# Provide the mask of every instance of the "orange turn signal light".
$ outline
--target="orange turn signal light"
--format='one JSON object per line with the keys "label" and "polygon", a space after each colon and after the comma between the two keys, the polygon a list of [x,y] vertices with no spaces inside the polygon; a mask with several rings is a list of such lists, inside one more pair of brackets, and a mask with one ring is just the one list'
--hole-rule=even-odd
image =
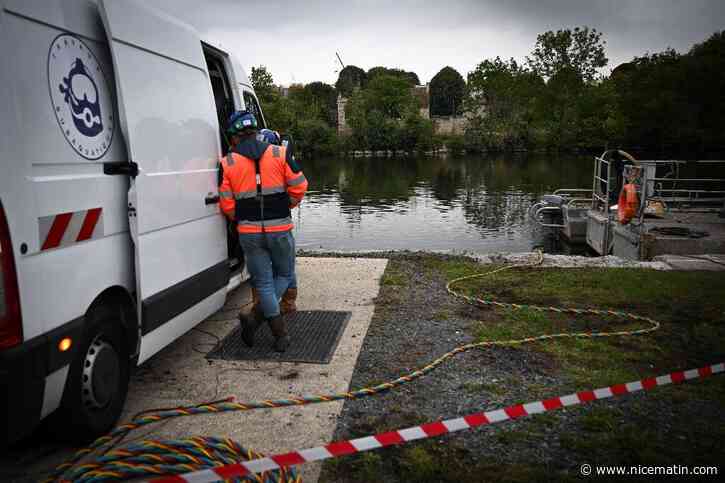
{"label": "orange turn signal light", "polygon": [[72,345],[72,339],[69,337],[65,337],[59,341],[58,345],[58,349],[62,352],[64,352],[68,350]]}

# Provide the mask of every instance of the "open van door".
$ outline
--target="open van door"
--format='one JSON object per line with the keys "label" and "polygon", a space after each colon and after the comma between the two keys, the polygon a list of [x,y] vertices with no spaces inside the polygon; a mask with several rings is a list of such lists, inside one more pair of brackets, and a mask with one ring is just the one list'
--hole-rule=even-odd
{"label": "open van door", "polygon": [[229,274],[225,223],[214,197],[217,193],[217,169],[220,151],[216,111],[200,37],[193,28],[137,0],[120,1],[100,0],[100,9],[112,53],[119,103],[120,125],[128,147],[129,163],[124,172],[138,171],[132,178],[128,201],[130,228],[135,247],[136,286],[142,337],[139,355],[139,364],[223,305]]}

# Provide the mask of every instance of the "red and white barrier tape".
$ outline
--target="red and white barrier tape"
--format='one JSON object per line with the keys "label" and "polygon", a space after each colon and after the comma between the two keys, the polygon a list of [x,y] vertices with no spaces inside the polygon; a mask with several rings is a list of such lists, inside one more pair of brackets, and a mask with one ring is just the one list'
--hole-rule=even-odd
{"label": "red and white barrier tape", "polygon": [[422,425],[346,441],[334,442],[326,445],[209,469],[173,476],[163,477],[153,480],[156,483],[172,483],[189,482],[198,483],[219,481],[277,469],[366,451],[486,425],[575,405],[635,392],[650,390],[656,387],[714,375],[725,371],[725,363],[719,363],[701,368],[676,372],[661,376],[607,387],[529,403],[516,405],[497,410],[477,413],[454,419],[433,422]]}

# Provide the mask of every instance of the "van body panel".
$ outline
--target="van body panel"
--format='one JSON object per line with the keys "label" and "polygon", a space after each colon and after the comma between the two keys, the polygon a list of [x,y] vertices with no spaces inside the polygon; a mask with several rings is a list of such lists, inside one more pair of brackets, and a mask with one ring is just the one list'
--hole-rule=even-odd
{"label": "van body panel", "polygon": [[[229,260],[244,260],[229,253],[226,221],[215,204],[206,204],[205,197],[217,194],[220,135],[215,98],[204,52],[207,47],[222,61],[234,95],[234,109],[244,106],[243,91],[254,92],[239,62],[223,50],[203,44],[194,29],[136,0],[123,1],[65,0],[0,0],[0,97],[5,101],[0,121],[0,199],[9,229],[17,275],[22,319],[23,343],[0,352],[0,387],[13,387],[13,391],[0,391],[0,406],[9,408],[0,418],[0,445],[23,436],[61,404],[73,360],[87,330],[86,314],[104,291],[121,287],[137,301],[139,339],[129,359],[139,364],[223,306],[227,292],[248,277],[246,270],[229,278]],[[125,163],[131,161],[139,165],[138,177],[105,174],[106,163]],[[70,351],[58,352],[58,342],[66,336],[77,342]]]}
{"label": "van body panel", "polygon": [[[217,171],[220,149],[215,105],[200,38],[192,28],[136,0],[125,2],[100,1],[100,10],[111,47],[120,105],[120,122],[130,160],[138,164],[139,173],[131,182],[128,200],[132,218],[130,226],[135,246],[137,295],[140,319],[143,325],[143,302],[165,289],[184,282],[227,259],[226,224],[216,204],[205,204],[205,198],[217,193]],[[198,310],[188,310],[166,322],[174,326],[161,332],[182,333],[197,323]],[[155,341],[149,350],[149,336],[144,336],[140,351],[147,356],[161,348]],[[216,310],[224,304],[217,296],[210,307]]]}
{"label": "van body panel", "polygon": [[[3,55],[3,68],[0,77],[4,98],[9,99],[10,112],[2,116],[2,133],[10,136],[2,144],[2,172],[0,188],[13,242],[23,321],[23,340],[29,340],[83,315],[96,297],[107,287],[117,285],[133,291],[132,255],[126,211],[127,179],[103,175],[103,162],[126,160],[126,152],[114,122],[117,117],[112,63],[95,3],[86,1],[6,1],[2,16],[2,44],[9,55]],[[109,144],[94,157],[79,148],[82,143],[93,144],[95,138],[83,135],[72,121],[71,104],[62,90],[72,83],[73,61],[81,56],[87,66],[97,67],[89,73],[96,91],[87,95],[106,94],[97,100],[105,123]],[[75,213],[60,237],[63,244],[44,250],[43,245],[54,218]],[[99,210],[98,220],[89,238],[77,242],[87,210]],[[56,49],[60,41],[76,43],[76,48],[63,53]],[[63,290],[58,290],[58,281],[63,280]]]}
{"label": "van body panel", "polygon": [[139,364],[141,364],[168,344],[170,340],[174,340],[182,335],[198,324],[198,322],[219,310],[219,307],[223,306],[226,296],[226,286],[205,299],[200,303],[192,307],[144,336],[142,340],[139,356]]}
{"label": "van body panel", "polygon": [[252,85],[248,77],[241,64],[238,60],[234,55],[229,55],[232,71],[234,72],[234,76],[237,83],[245,86],[253,90]]}
{"label": "van body panel", "polygon": [[49,25],[85,38],[105,42],[105,34],[98,17],[97,6],[93,0],[76,0],[72,1],[62,0],[3,0],[4,8],[8,11],[34,20],[38,20]]}
{"label": "van body panel", "polygon": [[[130,268],[133,258],[132,248],[127,232],[111,236],[106,236],[100,239],[47,251],[40,255],[27,257],[23,261],[23,280],[30,282],[24,287],[31,303],[22,304],[25,340],[39,335],[83,315],[102,291],[110,287],[117,286],[124,287],[129,293],[133,293],[133,274]],[[26,320],[42,321],[42,324],[25,324]],[[119,260],[126,260],[128,264],[119,263]],[[62,290],[59,290],[58,284],[62,284]]]}

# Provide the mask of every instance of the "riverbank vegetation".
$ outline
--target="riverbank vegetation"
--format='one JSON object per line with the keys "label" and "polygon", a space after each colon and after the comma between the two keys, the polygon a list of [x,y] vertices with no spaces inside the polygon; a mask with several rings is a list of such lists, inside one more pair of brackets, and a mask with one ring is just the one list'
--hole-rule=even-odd
{"label": "riverbank vegetation", "polygon": [[[428,151],[445,147],[454,153],[529,150],[600,150],[608,146],[621,146],[656,152],[696,154],[725,151],[725,131],[722,127],[722,113],[725,107],[725,31],[717,32],[683,54],[670,49],[655,53],[646,53],[614,68],[607,76],[603,71],[609,67],[603,33],[583,27],[541,33],[525,62],[497,57],[483,60],[464,79],[456,70],[446,66],[432,78],[426,90],[414,72],[377,66],[366,71],[350,64],[341,70],[335,86],[318,82],[281,89],[274,86],[272,77],[263,66],[252,67],[251,78],[270,127],[293,134],[298,141],[300,150],[311,155],[359,150]],[[436,116],[462,120],[452,135],[436,130]],[[344,98],[347,129],[338,134],[338,96]]]}
{"label": "riverbank vegetation", "polygon": [[[557,268],[520,268],[461,283],[457,288],[471,295],[512,303],[616,309],[633,312],[662,321],[661,330],[637,336],[594,339],[559,339],[515,346],[489,347],[460,354],[420,380],[377,397],[346,402],[333,439],[342,440],[552,397],[720,362],[725,341],[725,302],[720,295],[725,289],[725,279],[716,272],[664,272],[645,269]],[[467,431],[329,461],[324,467],[320,482],[395,481],[443,482],[466,481],[576,481],[581,465],[713,465],[724,457],[719,441],[725,436],[722,406],[725,402],[725,375],[594,402]],[[647,324],[589,315],[576,317],[530,310],[479,309],[448,296],[444,285],[454,278],[495,269],[464,257],[405,253],[392,256],[384,273],[373,317],[350,384],[354,389],[392,379],[424,365],[457,346],[471,342],[526,337],[548,333],[634,329]]]}

